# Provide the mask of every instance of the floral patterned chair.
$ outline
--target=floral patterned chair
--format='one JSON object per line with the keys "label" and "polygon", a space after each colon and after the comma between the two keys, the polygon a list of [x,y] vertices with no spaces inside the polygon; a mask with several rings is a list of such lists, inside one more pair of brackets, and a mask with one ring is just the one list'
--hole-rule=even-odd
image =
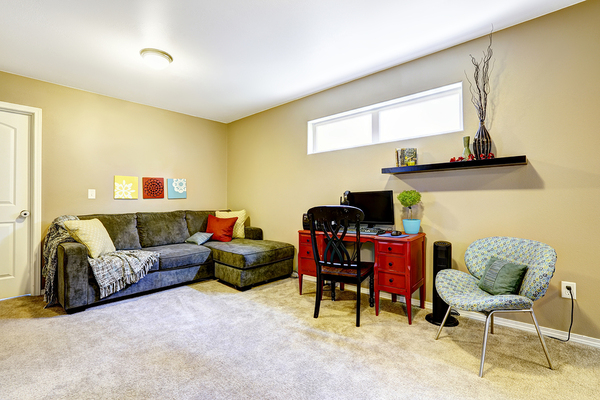
{"label": "floral patterned chair", "polygon": [[[440,326],[435,338],[437,340],[452,309],[481,312],[486,315],[485,330],[484,334],[479,376],[482,377],[489,328],[493,333],[493,315],[499,313],[522,312],[530,313],[549,365],[553,369],[551,360],[533,310],[533,303],[544,296],[554,273],[557,258],[555,250],[551,247],[543,243],[531,240],[507,237],[490,237],[477,240],[470,245],[465,254],[465,263],[469,273],[451,269],[439,270],[435,280],[435,286],[440,296],[449,306],[443,321]],[[522,269],[522,283],[517,282],[514,288],[514,294],[491,294],[481,289],[482,283],[482,278],[487,279],[496,274],[491,266],[498,259],[507,261],[513,265],[518,264]]]}

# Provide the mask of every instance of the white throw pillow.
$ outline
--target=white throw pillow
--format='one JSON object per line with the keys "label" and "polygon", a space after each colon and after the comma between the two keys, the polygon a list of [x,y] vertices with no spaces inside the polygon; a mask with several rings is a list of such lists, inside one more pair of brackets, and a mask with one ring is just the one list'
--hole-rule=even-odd
{"label": "white throw pillow", "polygon": [[230,218],[237,217],[238,219],[234,226],[232,238],[245,238],[245,222],[248,216],[246,210],[245,209],[238,211],[231,211],[227,212],[223,211],[216,211],[216,217],[221,218]]}
{"label": "white throw pillow", "polygon": [[96,219],[92,219],[90,220],[73,220],[65,221],[64,224],[70,235],[78,242],[85,245],[91,258],[97,258],[107,253],[116,251],[113,243],[106,229],[100,220]]}

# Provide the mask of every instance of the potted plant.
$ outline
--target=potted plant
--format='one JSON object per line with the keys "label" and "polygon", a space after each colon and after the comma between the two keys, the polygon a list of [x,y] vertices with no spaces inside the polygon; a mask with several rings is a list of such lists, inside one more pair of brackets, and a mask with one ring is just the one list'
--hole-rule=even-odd
{"label": "potted plant", "polygon": [[412,207],[420,203],[421,199],[421,194],[416,190],[406,190],[401,192],[397,197],[400,202],[404,207],[408,208],[408,219],[403,219],[403,224],[405,233],[410,234],[415,234],[419,232],[420,226],[420,219],[412,219]]}

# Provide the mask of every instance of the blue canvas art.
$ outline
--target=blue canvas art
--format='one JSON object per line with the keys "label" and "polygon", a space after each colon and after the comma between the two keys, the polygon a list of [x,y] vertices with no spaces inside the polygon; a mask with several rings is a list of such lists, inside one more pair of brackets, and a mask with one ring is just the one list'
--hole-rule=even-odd
{"label": "blue canvas art", "polygon": [[168,199],[183,199],[187,198],[187,192],[186,179],[167,179],[168,195]]}

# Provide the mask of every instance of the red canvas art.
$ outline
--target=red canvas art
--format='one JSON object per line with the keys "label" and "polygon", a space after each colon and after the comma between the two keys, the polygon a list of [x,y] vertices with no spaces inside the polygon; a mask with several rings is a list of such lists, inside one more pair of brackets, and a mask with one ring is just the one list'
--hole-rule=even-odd
{"label": "red canvas art", "polygon": [[164,178],[153,178],[147,177],[142,178],[143,184],[143,198],[146,199],[164,198]]}

